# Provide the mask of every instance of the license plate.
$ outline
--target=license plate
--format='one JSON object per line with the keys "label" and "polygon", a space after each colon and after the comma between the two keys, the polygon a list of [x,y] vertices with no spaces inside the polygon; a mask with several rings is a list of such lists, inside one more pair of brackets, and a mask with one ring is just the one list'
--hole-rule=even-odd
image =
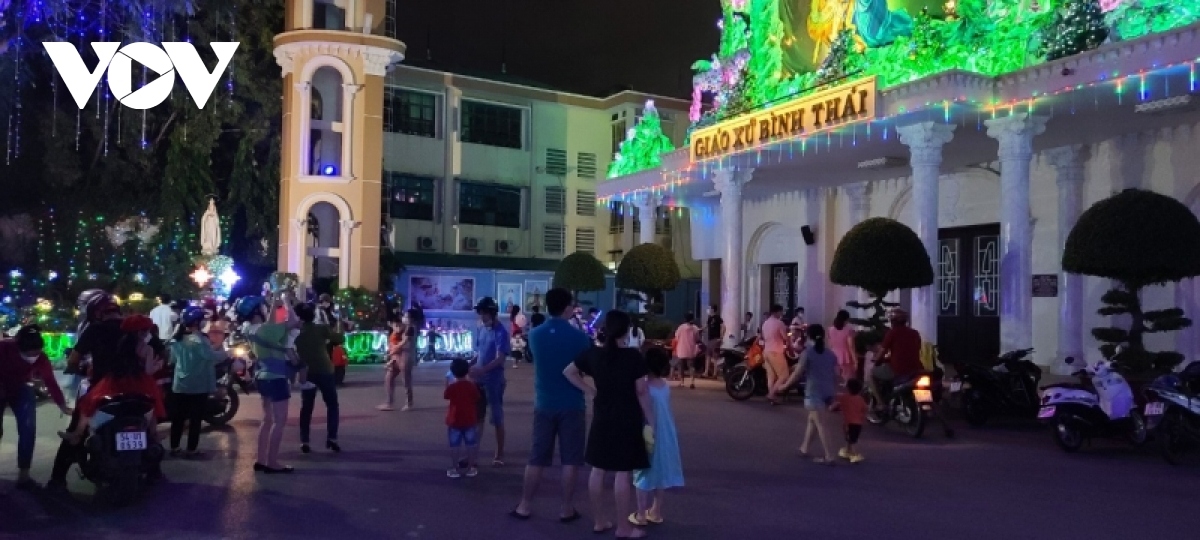
{"label": "license plate", "polygon": [[1039,410],[1038,417],[1039,419],[1052,418],[1055,414],[1056,408],[1053,406],[1049,406],[1047,407],[1043,407]]}
{"label": "license plate", "polygon": [[961,381],[952,381],[950,384],[950,392],[958,392],[962,390],[963,384]]}
{"label": "license plate", "polygon": [[126,451],[145,450],[147,447],[147,438],[145,432],[120,432],[116,434],[116,451]]}
{"label": "license plate", "polygon": [[1163,414],[1164,410],[1164,403],[1160,402],[1152,402],[1146,404],[1145,409],[1145,416],[1158,416]]}
{"label": "license plate", "polygon": [[920,389],[914,389],[913,392],[914,397],[917,403],[932,403],[932,394],[930,390]]}

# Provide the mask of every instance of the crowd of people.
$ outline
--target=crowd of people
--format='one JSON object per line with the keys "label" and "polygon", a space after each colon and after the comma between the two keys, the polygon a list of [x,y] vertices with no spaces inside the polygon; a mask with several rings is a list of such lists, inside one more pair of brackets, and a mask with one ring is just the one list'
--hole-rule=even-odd
{"label": "crowd of people", "polygon": [[[505,466],[505,368],[510,357],[531,362],[535,373],[531,448],[519,502],[509,513],[514,519],[528,520],[534,512],[533,501],[545,469],[553,465],[556,446],[563,479],[558,519],[568,524],[581,518],[574,502],[577,478],[586,464],[594,530],[628,538],[644,537],[643,527],[664,521],[664,491],[685,485],[678,439],[670,405],[670,380],[689,366],[694,387],[699,357],[706,369],[716,374],[721,337],[762,340],[770,401],[804,377],[806,417],[801,453],[807,456],[814,441],[821,446],[811,454],[816,463],[835,463],[828,426],[834,411],[841,411],[845,444],[835,456],[855,463],[863,459],[856,446],[867,411],[863,381],[886,381],[919,373],[921,339],[900,309],[891,313],[891,330],[866,356],[877,364],[869,373],[859,361],[848,313],[840,310],[829,327],[805,323],[802,310],[786,325],[781,306],[773,306],[755,330],[749,312],[732,333],[713,305],[702,328],[690,313],[676,331],[670,350],[643,346],[644,336],[629,314],[619,311],[583,313],[567,290],[551,289],[545,296],[546,314],[537,310],[527,319],[514,306],[505,325],[493,298],[484,298],[474,307],[480,323],[474,334],[475,356],[451,362],[444,391],[450,479],[479,475],[478,453],[487,423],[493,426],[495,445],[492,466]],[[70,415],[47,487],[65,491],[67,470],[82,459],[82,440],[104,420],[97,411],[96,396],[127,392],[142,393],[154,399],[152,426],[163,418],[171,421],[169,441],[159,441],[154,429],[147,433],[153,443],[167,442],[172,457],[198,457],[201,419],[208,397],[218,391],[215,366],[229,358],[223,346],[233,327],[248,341],[255,366],[253,378],[263,406],[253,470],[267,474],[287,474],[295,470],[279,461],[293,387],[301,390],[299,437],[302,453],[311,453],[311,422],[318,393],[327,411],[325,450],[340,453],[337,355],[344,331],[324,297],[313,303],[299,302],[289,293],[243,299],[223,313],[211,304],[179,310],[165,297],[149,316],[123,316],[112,297],[96,290],[81,302],[83,321],[67,370],[87,378],[72,410],[56,382],[37,326],[24,327],[11,339],[0,340],[0,413],[11,408],[18,422],[18,488],[37,486],[29,474],[35,429],[31,380],[41,379],[63,414]],[[391,324],[384,374],[384,411],[394,410],[397,379],[405,385],[404,411],[413,409],[413,369],[418,360],[417,337],[425,324],[423,313],[414,307]],[[794,333],[804,335],[796,368],[790,368],[784,351],[795,351]],[[593,404],[590,426],[586,416],[588,397]]]}

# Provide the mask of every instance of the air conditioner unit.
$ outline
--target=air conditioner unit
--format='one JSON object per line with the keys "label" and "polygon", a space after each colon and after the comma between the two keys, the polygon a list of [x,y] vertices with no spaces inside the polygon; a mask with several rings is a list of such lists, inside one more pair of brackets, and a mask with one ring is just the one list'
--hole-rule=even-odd
{"label": "air conditioner unit", "polygon": [[501,254],[507,254],[511,253],[514,247],[510,241],[506,240],[497,240],[495,243],[495,249],[496,253]]}
{"label": "air conditioner unit", "polygon": [[462,241],[462,249],[465,251],[477,252],[480,251],[480,243],[478,238],[472,237],[465,237]]}
{"label": "air conditioner unit", "polygon": [[422,236],[417,238],[417,249],[420,251],[435,251],[436,249],[433,237]]}

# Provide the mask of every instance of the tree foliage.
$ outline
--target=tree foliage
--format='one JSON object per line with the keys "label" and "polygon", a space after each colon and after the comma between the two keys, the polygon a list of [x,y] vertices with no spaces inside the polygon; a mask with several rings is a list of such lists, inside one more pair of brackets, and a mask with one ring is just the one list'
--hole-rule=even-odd
{"label": "tree foliage", "polygon": [[1176,352],[1151,352],[1144,349],[1144,334],[1179,330],[1191,326],[1192,321],[1178,308],[1145,311],[1140,298],[1142,289],[1150,285],[1177,281],[1200,274],[1200,222],[1185,205],[1170,197],[1149,191],[1130,189],[1096,203],[1082,214],[1068,236],[1062,259],[1062,268],[1068,272],[1117,280],[1121,285],[1105,293],[1101,299],[1106,305],[1098,311],[1102,316],[1127,315],[1130,321],[1129,328],[1106,327],[1092,329],[1093,337],[1105,343],[1100,348],[1106,358],[1112,358],[1130,372],[1171,369],[1184,359]]}
{"label": "tree foliage", "polygon": [[873,331],[865,334],[861,345],[868,345],[870,340],[877,339],[884,329],[886,310],[898,305],[884,300],[893,290],[921,287],[932,284],[934,277],[932,265],[922,242],[913,230],[896,220],[878,217],[868,219],[851,228],[837,245],[830,271],[831,281],[840,285],[861,288],[872,297],[870,303],[848,302],[848,306],[870,312],[865,318],[855,318],[850,322]]}
{"label": "tree foliage", "polygon": [[674,289],[681,279],[681,275],[673,254],[661,245],[650,243],[637,245],[624,255],[617,269],[616,278],[616,287],[641,292],[653,298],[661,297],[662,291]]}
{"label": "tree foliage", "polygon": [[577,251],[567,256],[558,264],[553,277],[553,287],[566,289],[576,293],[581,292],[600,291],[606,288],[605,278],[607,273],[605,266],[589,252]]}
{"label": "tree foliage", "polygon": [[608,177],[613,178],[659,167],[661,163],[661,156],[675,149],[669,138],[663,133],[661,120],[653,101],[649,99],[645,104],[643,111],[634,128],[629,131],[608,169]]}

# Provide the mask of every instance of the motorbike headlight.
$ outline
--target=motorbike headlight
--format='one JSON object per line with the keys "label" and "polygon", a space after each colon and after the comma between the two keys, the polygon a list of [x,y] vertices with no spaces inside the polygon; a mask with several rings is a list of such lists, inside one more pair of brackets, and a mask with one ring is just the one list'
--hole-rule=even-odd
{"label": "motorbike headlight", "polygon": [[929,388],[931,384],[931,380],[929,376],[923,375],[917,380],[916,385],[917,388]]}

